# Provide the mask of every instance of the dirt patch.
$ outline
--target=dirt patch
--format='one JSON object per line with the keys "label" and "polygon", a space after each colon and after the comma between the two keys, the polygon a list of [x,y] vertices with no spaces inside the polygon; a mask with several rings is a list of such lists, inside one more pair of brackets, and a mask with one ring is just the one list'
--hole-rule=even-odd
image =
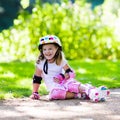
{"label": "dirt patch", "polygon": [[87,100],[80,100],[76,99],[66,100],[60,100],[50,101],[44,96],[41,97],[41,100],[32,100],[28,98],[14,99],[0,101],[0,120],[62,120],[60,119],[65,120],[120,120],[120,101],[119,103],[120,97],[120,89],[111,89],[111,95],[108,97],[106,102],[94,103],[91,102]]}

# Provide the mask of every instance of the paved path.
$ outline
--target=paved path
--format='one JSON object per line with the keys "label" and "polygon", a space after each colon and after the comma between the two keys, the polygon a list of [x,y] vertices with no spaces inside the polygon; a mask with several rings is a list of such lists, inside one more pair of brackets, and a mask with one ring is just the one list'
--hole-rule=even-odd
{"label": "paved path", "polygon": [[111,94],[106,102],[96,103],[92,103],[89,101],[84,100],[84,101],[76,99],[68,100],[62,100],[48,101],[43,95],[42,100],[32,100],[28,98],[16,99],[15,99],[0,101],[0,120],[120,120],[120,89],[112,89],[111,92]]}

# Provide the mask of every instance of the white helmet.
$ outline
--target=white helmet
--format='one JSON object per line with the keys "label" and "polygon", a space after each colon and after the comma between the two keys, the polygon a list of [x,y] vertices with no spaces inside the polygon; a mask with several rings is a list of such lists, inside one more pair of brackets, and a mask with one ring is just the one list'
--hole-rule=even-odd
{"label": "white helmet", "polygon": [[57,36],[53,35],[48,35],[46,36],[45,36],[41,38],[40,37],[40,42],[38,47],[39,51],[42,47],[42,45],[50,43],[54,43],[57,44],[62,50],[62,46],[60,40]]}

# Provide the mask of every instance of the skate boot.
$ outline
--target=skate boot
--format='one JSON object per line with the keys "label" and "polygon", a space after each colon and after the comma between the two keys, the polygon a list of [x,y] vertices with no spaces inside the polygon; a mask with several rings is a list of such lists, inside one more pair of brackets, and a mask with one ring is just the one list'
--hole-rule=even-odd
{"label": "skate boot", "polygon": [[88,91],[88,96],[90,99],[91,100],[94,102],[99,102],[99,93],[97,89],[95,88],[90,88]]}
{"label": "skate boot", "polygon": [[104,86],[101,86],[97,88],[97,89],[99,93],[99,101],[106,101],[106,97],[110,95],[110,90],[108,90],[108,88]]}

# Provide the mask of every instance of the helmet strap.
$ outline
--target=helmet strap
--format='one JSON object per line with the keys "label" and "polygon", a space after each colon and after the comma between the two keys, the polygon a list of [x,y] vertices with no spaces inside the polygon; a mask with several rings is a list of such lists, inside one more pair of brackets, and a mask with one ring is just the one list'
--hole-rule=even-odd
{"label": "helmet strap", "polygon": [[48,61],[46,60],[43,67],[43,70],[45,74],[48,74]]}

